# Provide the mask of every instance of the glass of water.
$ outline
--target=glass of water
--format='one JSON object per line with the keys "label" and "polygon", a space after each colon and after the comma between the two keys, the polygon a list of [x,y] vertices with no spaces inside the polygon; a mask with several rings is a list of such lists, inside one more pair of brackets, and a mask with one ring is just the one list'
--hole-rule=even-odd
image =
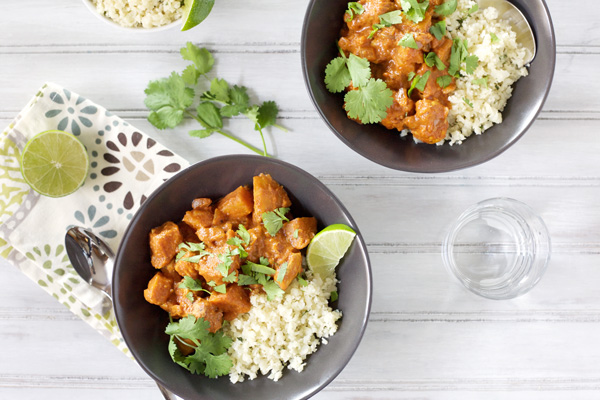
{"label": "glass of water", "polygon": [[467,289],[481,296],[492,299],[510,299],[526,293],[537,284],[545,272],[551,253],[551,243],[548,231],[542,219],[527,205],[514,199],[504,198],[493,198],[478,203],[466,210],[451,227],[443,243],[442,255],[445,266]]}

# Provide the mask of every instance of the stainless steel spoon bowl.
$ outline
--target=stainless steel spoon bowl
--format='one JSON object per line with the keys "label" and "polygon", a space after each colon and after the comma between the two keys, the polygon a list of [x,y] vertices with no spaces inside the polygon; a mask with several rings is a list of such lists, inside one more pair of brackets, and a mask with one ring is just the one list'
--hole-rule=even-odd
{"label": "stainless steel spoon bowl", "polygon": [[506,0],[479,0],[478,2],[480,10],[490,7],[494,7],[498,10],[499,18],[509,22],[516,34],[516,41],[530,51],[530,57],[527,61],[528,64],[535,58],[536,52],[536,42],[532,28],[524,15],[514,4]]}
{"label": "stainless steel spoon bowl", "polygon": [[[114,262],[114,254],[108,245],[101,239],[88,229],[76,226],[72,226],[68,230],[65,236],[65,246],[70,261],[73,267],[82,279],[92,286],[97,288],[105,294],[110,302],[112,308],[112,294],[111,285]],[[166,400],[183,400],[174,394],[157,382],[156,384]]]}

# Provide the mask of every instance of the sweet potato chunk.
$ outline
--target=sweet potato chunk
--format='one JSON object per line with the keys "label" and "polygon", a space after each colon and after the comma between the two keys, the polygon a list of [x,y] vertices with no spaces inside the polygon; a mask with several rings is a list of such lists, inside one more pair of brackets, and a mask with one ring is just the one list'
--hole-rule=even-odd
{"label": "sweet potato chunk", "polygon": [[167,302],[167,301],[173,292],[173,280],[166,277],[160,272],[157,272],[152,279],[148,282],[148,288],[144,290],[144,296],[147,301],[152,304],[158,305],[162,305]]}
{"label": "sweet potato chunk", "polygon": [[211,227],[209,228],[201,228],[196,231],[196,234],[200,240],[209,246],[219,246],[223,245],[226,240],[226,231],[220,227]]}
{"label": "sweet potato chunk", "polygon": [[223,197],[217,204],[217,209],[232,219],[238,219],[249,215],[253,210],[253,196],[249,189],[243,186],[240,186],[232,192]]}
{"label": "sweet potato chunk", "polygon": [[261,174],[253,178],[254,202],[254,206],[253,221],[257,224],[262,221],[262,214],[266,212],[272,211],[277,208],[286,207],[290,207],[291,202],[284,188],[280,185],[268,174]]}
{"label": "sweet potato chunk", "polygon": [[198,208],[186,212],[183,221],[190,226],[195,230],[202,228],[207,228],[212,225],[213,217],[213,211],[209,208]]}
{"label": "sweet potato chunk", "polygon": [[198,271],[196,269],[197,264],[184,260],[197,254],[191,252],[187,252],[186,255],[179,260],[175,264],[175,269],[179,275],[184,276],[188,276],[194,279],[198,279],[199,277]]}
{"label": "sweet potato chunk", "polygon": [[[219,270],[218,267],[223,261],[218,257],[212,255],[202,258],[196,266],[198,273],[208,282],[215,282],[216,286],[222,284],[224,276]],[[232,262],[228,270],[228,274],[229,274],[240,269],[240,257],[236,254],[235,256],[231,256]],[[229,246],[227,245],[213,252],[217,255],[222,254],[229,250]]]}
{"label": "sweet potato chunk", "polygon": [[287,261],[287,265],[286,269],[285,274],[281,279],[279,275],[282,269],[281,265],[277,266],[277,271],[274,278],[275,282],[279,285],[282,290],[286,290],[287,288],[300,272],[302,272],[302,256],[300,252],[295,252],[290,254]]}
{"label": "sweet potato chunk", "polygon": [[248,291],[236,284],[229,284],[226,289],[226,293],[213,293],[210,297],[208,301],[219,308],[223,312],[225,320],[230,321],[234,319],[239,315],[247,312],[251,309],[251,305]]}
{"label": "sweet potato chunk", "polygon": [[197,198],[192,201],[192,208],[195,209],[207,208],[212,204],[212,200],[209,198]]}
{"label": "sweet potato chunk", "polygon": [[194,301],[191,312],[197,319],[202,318],[206,321],[210,323],[209,331],[213,333],[220,329],[222,325],[223,317],[223,312],[215,304],[210,302],[205,299],[200,298]]}
{"label": "sweet potato chunk", "polygon": [[155,268],[159,269],[167,265],[176,254],[177,253],[179,244],[182,243],[183,239],[178,227],[174,222],[168,221],[159,227],[153,228],[149,235],[149,240],[151,252],[151,263]]}
{"label": "sweet potato chunk", "polygon": [[297,218],[284,224],[282,229],[288,242],[297,250],[305,248],[316,234],[317,226],[317,222],[315,218],[311,217],[307,217],[305,218]]}
{"label": "sweet potato chunk", "polygon": [[173,259],[169,264],[162,268],[161,268],[160,272],[167,278],[171,279],[175,282],[177,282],[182,279],[180,275],[179,275],[175,269],[175,262]]}

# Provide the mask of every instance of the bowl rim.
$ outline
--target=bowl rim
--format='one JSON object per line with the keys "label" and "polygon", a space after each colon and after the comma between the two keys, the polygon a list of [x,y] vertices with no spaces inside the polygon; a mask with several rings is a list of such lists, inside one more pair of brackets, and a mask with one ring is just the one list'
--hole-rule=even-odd
{"label": "bowl rim", "polygon": [[[366,303],[364,307],[360,331],[352,337],[355,342],[353,349],[344,356],[338,368],[334,369],[329,377],[311,388],[309,393],[298,399],[308,399],[323,389],[339,375],[351,360],[363,339],[369,320],[372,305],[373,289],[373,279],[370,259],[366,243],[356,223],[344,205],[332,191],[318,179],[311,174],[292,164],[279,160],[256,155],[234,154],[210,158],[193,164],[182,170],[164,182],[148,196],[146,200],[135,213],[124,233],[115,256],[112,277],[113,286],[118,282],[117,277],[123,251],[131,233],[132,228],[140,219],[144,211],[158,195],[163,190],[173,182],[183,177],[195,169],[200,168],[208,164],[225,161],[238,161],[250,160],[276,164],[306,177],[316,186],[327,193],[350,223],[355,231],[358,245],[364,255],[367,282],[365,282],[366,292]],[[123,338],[136,362],[150,377],[175,393],[178,393],[171,388],[170,384],[159,377],[142,362],[138,358],[138,351],[128,345],[133,340],[125,330],[120,328],[125,325],[121,322],[122,316],[119,311],[117,291],[113,288],[113,308],[118,326]],[[256,378],[267,379],[266,376],[261,375]],[[221,377],[222,380],[228,377]]]}
{"label": "bowl rim", "polygon": [[[330,0],[309,0],[303,21],[300,46],[301,63],[303,79],[311,101],[322,119],[330,130],[349,148],[363,157],[371,161],[388,168],[396,170],[414,173],[438,173],[451,172],[468,168],[487,162],[495,158],[510,148],[526,133],[537,119],[544,106],[551,89],[554,78],[556,67],[556,38],[554,26],[549,9],[545,0],[534,0],[541,3],[544,10],[544,19],[548,24],[550,31],[551,59],[551,71],[549,79],[545,85],[544,92],[538,107],[532,117],[518,135],[512,138],[501,147],[499,149],[465,162],[459,163],[449,168],[422,168],[409,166],[400,168],[389,163],[377,160],[364,152],[360,149],[353,146],[351,142],[338,132],[320,107],[317,101],[310,82],[306,54],[306,45],[308,34],[308,23],[312,10],[317,2]],[[533,59],[529,64],[535,60],[539,53],[539,50]],[[494,124],[494,126],[502,124]]]}
{"label": "bowl rim", "polygon": [[139,33],[151,33],[163,31],[170,29],[178,25],[182,24],[182,18],[177,19],[164,25],[149,28],[139,27],[129,27],[123,26],[119,24],[113,20],[105,16],[100,14],[97,10],[94,4],[92,4],[92,0],[82,0],[87,9],[95,15],[99,19],[109,25],[117,28],[123,31]]}

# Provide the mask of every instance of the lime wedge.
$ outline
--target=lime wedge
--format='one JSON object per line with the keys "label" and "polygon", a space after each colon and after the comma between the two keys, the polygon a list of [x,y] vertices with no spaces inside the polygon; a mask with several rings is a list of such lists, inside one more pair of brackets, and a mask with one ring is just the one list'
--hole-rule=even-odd
{"label": "lime wedge", "polygon": [[180,31],[186,31],[196,26],[202,22],[210,13],[213,7],[215,0],[185,0],[184,5],[184,10],[183,25]]}
{"label": "lime wedge", "polygon": [[55,130],[39,133],[27,142],[21,156],[21,171],[24,179],[33,189],[43,195],[51,197],[62,197],[74,192],[83,184],[87,176],[89,162],[86,149],[76,137],[66,132]]}
{"label": "lime wedge", "polygon": [[310,270],[324,277],[332,275],[336,267],[350,246],[356,234],[354,230],[346,225],[342,224],[334,224],[327,227],[315,235],[308,247],[307,252],[307,262]]}

